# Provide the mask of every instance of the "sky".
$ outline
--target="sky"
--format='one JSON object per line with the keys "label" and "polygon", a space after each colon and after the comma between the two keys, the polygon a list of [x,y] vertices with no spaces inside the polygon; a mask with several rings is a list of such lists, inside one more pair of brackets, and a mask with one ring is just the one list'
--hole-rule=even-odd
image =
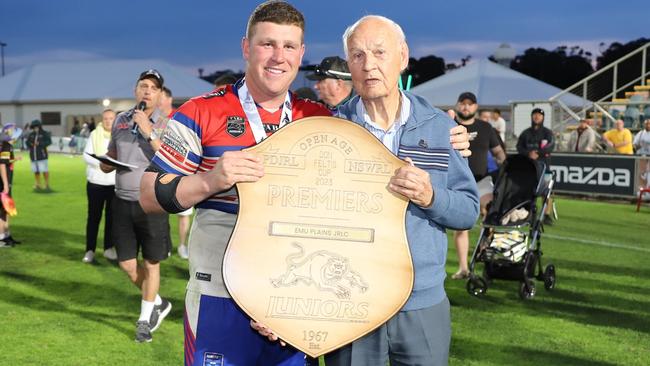
{"label": "sky", "polygon": [[[0,42],[5,43],[5,68],[7,73],[41,62],[116,59],[160,59],[181,67],[196,75],[201,67],[206,74],[225,69],[241,70],[245,67],[241,54],[241,39],[244,34],[248,17],[259,1],[181,0],[0,0]],[[295,0],[290,2],[306,16],[306,52],[303,63],[318,63],[324,56],[343,55],[341,36],[346,27],[363,15],[376,14],[387,16],[401,25],[406,35],[412,58],[433,54],[445,58],[446,62],[457,62],[467,54],[476,59],[487,58],[502,43],[509,43],[520,55],[529,47],[554,48],[561,45],[580,46],[597,56],[604,48],[599,44],[624,43],[643,37],[650,38],[650,0],[603,1],[599,0],[546,0],[542,1],[494,0],[438,1],[434,0]]]}

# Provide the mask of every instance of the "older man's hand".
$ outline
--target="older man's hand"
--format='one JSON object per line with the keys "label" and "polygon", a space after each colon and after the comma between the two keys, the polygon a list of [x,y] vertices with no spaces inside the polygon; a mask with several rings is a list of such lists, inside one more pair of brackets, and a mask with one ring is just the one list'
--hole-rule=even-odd
{"label": "older man's hand", "polygon": [[399,168],[389,182],[389,188],[392,192],[403,195],[415,204],[421,207],[429,207],[433,202],[434,194],[429,175],[427,172],[414,166],[411,158],[405,158],[409,165]]}
{"label": "older man's hand", "polygon": [[463,157],[469,157],[473,153],[469,149],[470,145],[469,140],[469,135],[465,126],[459,125],[454,127],[450,131],[450,141],[453,149],[458,150]]}

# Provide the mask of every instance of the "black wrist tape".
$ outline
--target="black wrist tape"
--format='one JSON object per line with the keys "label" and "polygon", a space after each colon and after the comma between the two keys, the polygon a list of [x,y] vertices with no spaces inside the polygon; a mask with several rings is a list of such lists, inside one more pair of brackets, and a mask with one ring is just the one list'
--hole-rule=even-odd
{"label": "black wrist tape", "polygon": [[156,178],[155,185],[155,195],[158,202],[164,210],[170,213],[177,213],[187,210],[181,206],[176,198],[176,192],[182,176],[176,176],[169,181],[169,173],[159,172]]}

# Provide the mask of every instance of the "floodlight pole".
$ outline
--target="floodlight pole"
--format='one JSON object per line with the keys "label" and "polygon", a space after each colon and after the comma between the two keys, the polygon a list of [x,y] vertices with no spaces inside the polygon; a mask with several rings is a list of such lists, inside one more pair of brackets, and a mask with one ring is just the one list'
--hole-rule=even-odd
{"label": "floodlight pole", "polygon": [[5,76],[5,70],[4,53],[4,47],[8,46],[7,45],[6,43],[0,42],[0,54],[1,62],[2,76]]}
{"label": "floodlight pole", "polygon": [[2,59],[2,76],[5,76],[5,47],[7,47],[7,44],[3,42],[0,42],[0,59]]}

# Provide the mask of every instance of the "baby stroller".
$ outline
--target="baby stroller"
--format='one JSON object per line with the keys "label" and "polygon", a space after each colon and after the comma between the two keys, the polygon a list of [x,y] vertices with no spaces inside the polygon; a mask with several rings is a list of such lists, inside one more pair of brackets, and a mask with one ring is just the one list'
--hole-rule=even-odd
{"label": "baby stroller", "polygon": [[[553,186],[552,174],[545,172],[545,166],[521,155],[511,155],[506,160],[499,171],[495,186],[493,200],[489,206],[481,228],[480,235],[472,256],[469,268],[470,273],[466,288],[471,295],[480,296],[485,294],[492,280],[497,279],[520,281],[519,294],[522,299],[532,299],[536,293],[534,279],[542,281],[547,290],[554,289],[556,280],[555,265],[549,264],[542,270],[541,234],[543,230],[542,220]],[[482,275],[475,274],[476,263],[484,263]],[[541,207],[537,207],[537,199],[541,197]]]}

